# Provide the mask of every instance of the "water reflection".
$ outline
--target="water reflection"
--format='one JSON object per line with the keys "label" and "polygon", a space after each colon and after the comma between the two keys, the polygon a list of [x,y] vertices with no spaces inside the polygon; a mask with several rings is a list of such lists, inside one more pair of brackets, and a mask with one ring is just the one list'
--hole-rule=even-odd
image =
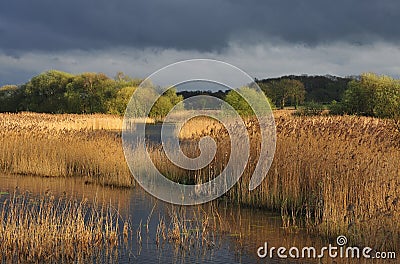
{"label": "water reflection", "polygon": [[[0,180],[0,198],[3,199],[15,192],[28,192],[32,195],[41,195],[50,192],[55,196],[70,195],[77,199],[86,199],[90,202],[95,200],[99,203],[112,204],[119,212],[124,219],[128,219],[130,223],[130,235],[128,244],[120,243],[118,258],[112,262],[127,263],[133,262],[140,263],[281,263],[335,263],[327,259],[308,261],[304,259],[295,260],[269,259],[258,259],[256,252],[258,247],[262,246],[265,242],[274,247],[284,246],[288,248],[295,246],[299,248],[306,246],[313,246],[317,248],[327,244],[327,241],[308,235],[303,229],[296,232],[289,232],[281,227],[281,220],[278,215],[259,210],[232,206],[224,200],[199,206],[181,207],[169,205],[159,201],[142,191],[140,187],[132,189],[115,189],[86,184],[84,179],[76,178],[46,178],[10,175],[1,175]],[[172,238],[176,222],[180,224],[177,236],[185,243],[179,243]],[[337,261],[336,263],[376,263],[361,261]],[[161,229],[162,225],[164,222],[165,233],[163,238]],[[197,234],[199,241],[193,241]],[[200,230],[206,227],[210,230]],[[200,239],[205,239],[203,244]],[[180,228],[184,225],[186,229]],[[182,230],[186,230],[184,235]]]}

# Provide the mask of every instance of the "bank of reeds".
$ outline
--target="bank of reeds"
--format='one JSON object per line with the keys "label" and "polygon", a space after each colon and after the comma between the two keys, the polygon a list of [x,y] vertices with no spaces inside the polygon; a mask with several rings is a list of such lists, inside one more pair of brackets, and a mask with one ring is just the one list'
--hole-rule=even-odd
{"label": "bank of reeds", "polygon": [[[277,146],[273,164],[262,184],[256,190],[249,192],[248,185],[256,164],[259,150],[259,135],[256,122],[248,122],[251,146],[251,158],[242,177],[227,195],[230,200],[253,207],[262,208],[281,212],[284,227],[294,228],[304,226],[309,229],[332,238],[342,234],[347,235],[351,242],[379,249],[398,249],[400,245],[400,172],[400,137],[390,121],[372,118],[347,116],[341,117],[324,116],[314,117],[298,117],[282,116],[276,119],[277,133]],[[197,175],[218,175],[226,163],[225,154],[229,152],[226,132],[209,126],[200,131],[217,139],[218,147],[217,154],[212,163],[201,171],[182,173],[180,169],[176,168],[165,159],[160,148],[153,148],[151,152],[159,169],[181,182],[189,182],[196,183]],[[198,156],[198,149],[191,147],[182,147],[189,156]],[[192,138],[196,141],[201,135],[193,134]],[[196,127],[193,119],[191,127]]]}
{"label": "bank of reeds", "polygon": [[[351,242],[370,246],[379,249],[400,249],[400,165],[400,136],[390,121],[365,117],[342,116],[295,117],[284,115],[276,116],[277,138],[277,146],[273,163],[265,179],[258,188],[250,192],[248,185],[256,164],[260,145],[257,123],[252,121],[247,122],[251,146],[251,158],[242,177],[227,195],[229,200],[252,207],[271,209],[281,213],[284,227],[294,227],[305,226],[309,229],[330,237],[335,237],[340,234],[347,235]],[[6,126],[2,115],[0,162],[0,170],[14,173],[50,176],[84,176],[90,181],[119,186],[133,186],[133,180],[125,161],[119,136],[106,131],[80,130],[67,131],[33,127],[24,128],[22,120]],[[216,139],[218,147],[217,154],[211,164],[202,170],[188,172],[178,168],[168,161],[160,147],[150,147],[148,151],[157,167],[164,173],[176,181],[191,184],[207,181],[220,173],[227,163],[230,152],[230,146],[226,131],[214,121],[203,121],[197,124],[195,119],[181,130],[181,138],[186,138],[182,146],[183,153],[195,158],[199,153],[197,142],[201,136],[210,135]],[[132,158],[140,159],[144,153],[133,153]]]}
{"label": "bank of reeds", "polygon": [[0,240],[0,260],[4,263],[52,263],[101,262],[115,259],[118,255],[118,244],[120,239],[119,213],[109,206],[90,205],[85,201],[78,201],[65,197],[55,198],[49,193],[39,197],[34,197],[27,194],[14,194],[1,204]]}
{"label": "bank of reeds", "polygon": [[20,112],[22,113],[11,114],[0,114],[0,120],[2,127],[9,127],[17,129],[22,129],[35,130],[38,132],[42,130],[69,131],[74,130],[121,130],[123,121],[121,117],[116,115],[94,114],[81,115],[75,114],[43,114],[28,112]]}
{"label": "bank of reeds", "polygon": [[118,133],[106,130],[81,129],[77,130],[68,128],[67,124],[63,130],[55,120],[59,118],[71,119],[73,124],[74,116],[60,115],[59,117],[39,114],[1,114],[0,148],[0,171],[9,173],[35,175],[50,177],[72,177],[76,176],[85,177],[86,181],[107,185],[128,187],[134,185],[133,178],[125,161],[120,138]]}

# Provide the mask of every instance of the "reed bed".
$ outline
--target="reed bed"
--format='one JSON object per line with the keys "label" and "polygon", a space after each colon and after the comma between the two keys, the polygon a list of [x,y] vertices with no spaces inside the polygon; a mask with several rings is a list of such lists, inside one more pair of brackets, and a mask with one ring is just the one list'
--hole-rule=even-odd
{"label": "reed bed", "polygon": [[114,115],[96,114],[81,115],[75,114],[43,114],[27,112],[20,112],[22,113],[10,114],[0,114],[1,126],[18,129],[36,130],[38,132],[44,130],[66,131],[77,130],[112,130],[114,131],[121,130],[123,121],[122,117]]}
{"label": "reed bed", "polygon": [[[277,134],[277,146],[273,164],[261,186],[250,192],[248,185],[256,164],[260,146],[259,141],[258,122],[247,121],[251,147],[251,158],[242,177],[227,195],[231,201],[252,207],[263,208],[280,212],[282,217],[284,227],[291,228],[305,227],[321,235],[333,238],[341,234],[347,235],[351,242],[360,245],[367,245],[377,249],[400,249],[400,167],[398,162],[400,158],[400,136],[391,121],[372,118],[348,116],[340,117],[328,116],[304,117],[281,116],[276,118]],[[225,157],[229,151],[227,134],[218,127],[213,128],[209,126],[197,131],[204,131],[203,135],[191,134],[194,142],[204,135],[210,135],[216,139],[218,147],[217,154],[212,163],[200,172],[184,172],[170,164],[163,155],[161,148],[154,148],[150,150],[159,169],[181,182],[197,183],[200,175],[207,177],[218,174],[224,167],[227,161]],[[183,151],[189,152],[188,156],[199,155],[195,147],[183,147]],[[195,118],[187,128],[196,127]],[[202,120],[199,127],[204,124]]]}
{"label": "reed bed", "polygon": [[[266,178],[256,190],[248,191],[248,184],[257,162],[260,145],[258,123],[252,120],[247,120],[247,127],[250,137],[250,159],[244,173],[237,184],[226,195],[230,201],[252,207],[269,209],[281,213],[284,227],[294,229],[303,226],[318,234],[333,238],[340,234],[348,237],[351,243],[373,247],[377,249],[400,249],[400,215],[399,211],[400,187],[400,136],[393,123],[387,120],[366,117],[336,116],[295,117],[281,113],[276,116],[277,146],[273,163]],[[125,161],[119,135],[105,130],[67,130],[50,128],[51,120],[47,126],[40,123],[41,115],[37,115],[37,127],[34,121],[30,121],[33,125],[25,126],[25,115],[3,115],[1,117],[0,143],[2,147],[0,154],[0,170],[11,173],[32,174],[47,176],[83,176],[90,182],[97,182],[105,185],[124,186],[133,186],[134,182]],[[230,152],[230,141],[224,128],[216,121],[202,119],[200,123],[195,118],[182,128],[181,134],[183,152],[194,158],[200,153],[196,143],[202,136],[209,135],[215,139],[218,147],[217,153],[210,165],[201,170],[188,172],[174,166],[166,157],[161,147],[151,146],[148,150],[156,166],[169,177],[176,181],[188,184],[194,184],[207,181],[220,173],[226,166]],[[139,149],[131,158],[137,159],[139,165],[143,149]],[[24,114],[33,118],[34,114]]]}
{"label": "reed bed", "polygon": [[2,197],[1,192],[8,193],[12,193],[16,190],[21,193],[29,193],[35,196],[43,196],[50,190],[55,197],[59,197],[68,194],[73,194],[74,198],[81,200],[96,201],[100,204],[111,204],[113,207],[118,208],[119,213],[124,216],[128,215],[130,201],[132,198],[132,194],[137,190],[126,188],[110,188],[99,185],[91,184],[85,184],[85,179],[78,177],[46,177],[9,174],[4,175],[0,173],[0,200]]}
{"label": "reed bed", "polygon": [[[133,186],[134,182],[124,157],[120,136],[118,133],[106,130],[81,129],[77,130],[67,128],[63,129],[57,123],[58,118],[69,119],[76,117],[63,115],[53,117],[48,115],[37,114],[1,114],[0,144],[2,147],[0,151],[0,171],[7,173],[34,175],[50,177],[70,177],[77,176],[84,177],[88,183],[92,182],[104,185],[127,187]],[[80,119],[89,119],[89,115]]]}
{"label": "reed bed", "polygon": [[[187,121],[179,132],[179,138],[182,140],[193,139],[197,139],[205,135],[214,135],[218,136],[227,132],[222,124],[218,121],[212,118],[205,116],[200,115]],[[273,114],[276,119],[281,118],[290,118],[296,110],[274,110]],[[248,121],[247,124],[251,123],[251,117]],[[197,112],[198,115],[202,112]],[[178,120],[182,119],[176,118]]]}
{"label": "reed bed", "polygon": [[[15,194],[4,201],[1,207],[0,238],[0,258],[2,262],[13,263],[64,263],[99,262],[115,260],[118,255],[118,245],[120,241],[120,229],[119,225],[120,217],[117,211],[109,206],[90,205],[85,201],[79,201],[66,197],[55,198],[50,193],[37,197],[26,194]],[[128,236],[124,230],[123,235]]]}

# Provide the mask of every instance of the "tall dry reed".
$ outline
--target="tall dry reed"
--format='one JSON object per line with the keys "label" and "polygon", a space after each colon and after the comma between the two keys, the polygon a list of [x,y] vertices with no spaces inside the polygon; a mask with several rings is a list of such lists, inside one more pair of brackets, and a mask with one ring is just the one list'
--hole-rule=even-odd
{"label": "tall dry reed", "polygon": [[[134,185],[133,178],[125,161],[120,137],[118,133],[105,130],[82,129],[78,130],[70,129],[67,124],[63,130],[56,122],[57,116],[53,117],[48,115],[36,114],[0,114],[0,139],[0,171],[18,174],[26,174],[53,177],[61,177],[78,176],[85,177],[88,182],[94,182],[106,185],[130,187]],[[73,125],[75,116],[60,115],[61,117],[70,120]]]}
{"label": "tall dry reed", "polygon": [[[281,212],[284,227],[299,227],[304,226],[323,235],[334,237],[341,234],[347,235],[352,243],[366,245],[379,249],[400,249],[400,167],[398,162],[400,158],[400,137],[390,121],[372,118],[347,116],[341,117],[326,116],[312,117],[294,117],[282,115],[276,119],[277,133],[277,147],[273,163],[265,179],[257,189],[249,192],[248,185],[258,159],[260,134],[256,122],[247,122],[251,146],[251,156],[244,173],[239,181],[227,194],[231,201],[253,207],[268,209]],[[200,128],[205,123],[202,119],[196,131],[203,131],[203,134],[191,133],[195,142],[203,135],[210,135],[216,139],[218,147],[217,154],[212,163],[203,170],[196,172],[184,172],[167,161],[160,147],[150,149],[154,161],[160,170],[180,182],[198,183],[197,175],[211,176],[219,174],[226,164],[225,154],[229,153],[227,133],[220,130],[219,125],[214,128],[208,126]],[[181,148],[190,156],[198,156],[198,150],[194,147],[183,147]],[[194,121],[181,134],[189,135],[196,125]]]}
{"label": "tall dry reed", "polygon": [[119,230],[119,213],[109,206],[88,205],[87,201],[77,201],[67,197],[55,198],[49,193],[40,197],[36,197],[26,194],[13,194],[1,204],[0,240],[0,261],[10,263],[60,263],[105,261],[104,259],[114,259],[118,256]]}
{"label": "tall dry reed", "polygon": [[[257,123],[251,120],[247,122],[251,146],[251,156],[244,173],[238,182],[227,195],[231,201],[253,207],[264,208],[281,212],[284,227],[305,226],[310,229],[331,238],[343,233],[348,236],[351,242],[366,245],[380,249],[398,249],[400,245],[400,215],[399,211],[400,187],[400,136],[390,121],[372,118],[347,116],[341,117],[326,116],[310,117],[294,117],[281,114],[276,117],[277,135],[277,147],[273,163],[266,178],[256,190],[250,192],[247,187],[257,162],[260,145]],[[16,173],[35,174],[49,176],[85,176],[91,181],[120,186],[133,186],[132,176],[127,168],[118,136],[105,131],[67,131],[36,127],[24,128],[22,119],[9,125],[2,116],[0,163],[0,170]],[[186,138],[182,145],[183,152],[192,157],[196,157],[199,153],[197,142],[202,135],[209,135],[216,139],[218,147],[217,154],[211,164],[202,170],[188,172],[178,168],[168,161],[161,147],[150,147],[148,151],[157,167],[172,179],[184,183],[193,184],[206,181],[218,175],[227,164],[230,151],[229,139],[225,131],[219,124],[203,120],[197,125],[195,119],[181,130],[181,137]],[[143,152],[131,157],[140,160]],[[5,116],[12,119],[19,116]]]}
{"label": "tall dry reed", "polygon": [[16,129],[33,129],[38,131],[45,130],[65,131],[78,130],[121,130],[123,121],[121,117],[116,115],[94,114],[81,115],[77,114],[43,114],[28,112],[22,112],[20,113],[0,114],[0,119],[2,127],[13,127]]}

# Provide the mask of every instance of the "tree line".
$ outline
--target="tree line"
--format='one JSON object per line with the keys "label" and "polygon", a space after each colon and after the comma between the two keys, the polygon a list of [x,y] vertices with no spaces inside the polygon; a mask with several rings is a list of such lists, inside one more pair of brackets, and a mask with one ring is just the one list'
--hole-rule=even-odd
{"label": "tree line", "polygon": [[[400,80],[387,76],[370,73],[365,73],[357,77],[313,76],[286,76],[279,78],[255,80],[268,98],[269,102],[273,108],[283,108],[290,106],[303,109],[308,108],[312,114],[319,113],[321,109],[329,109],[331,114],[340,114],[363,115],[379,117],[400,119]],[[51,70],[39,74],[23,85],[6,85],[0,88],[0,112],[13,112],[26,111],[50,113],[103,113],[123,115],[130,98],[143,80],[131,78],[119,72],[113,79],[101,73],[84,73],[76,75],[55,70]],[[177,93],[176,89],[172,88],[164,93],[156,102],[150,112],[150,117],[163,118],[173,106],[184,99],[196,95],[205,94],[217,97],[228,102],[243,115],[252,115],[249,106],[235,91],[184,91]],[[205,102],[196,102],[184,107],[188,109],[200,109]],[[247,93],[250,97],[257,98],[257,94],[243,87],[241,91]],[[144,98],[141,102],[136,102],[138,110]]]}
{"label": "tree line", "polygon": [[[56,70],[51,70],[39,74],[21,86],[11,85],[6,85],[0,88],[0,112],[14,112],[27,111],[47,113],[75,113],[80,114],[103,113],[123,115],[133,93],[143,80],[130,78],[122,73],[118,73],[114,78],[110,78],[102,73],[84,73],[76,75]],[[172,89],[161,97],[154,106],[150,114],[152,117],[161,116],[177,102],[183,98],[176,95],[176,90]]]}
{"label": "tree line", "polygon": [[[351,81],[358,77],[354,76],[344,77],[340,77],[329,75],[322,76],[300,75],[299,76],[293,75],[289,75],[276,78],[272,78],[257,80],[256,81],[260,87],[264,90],[268,90],[268,89],[277,85],[282,81],[288,81],[288,80],[301,82],[304,87],[305,94],[304,95],[304,102],[316,102],[322,104],[330,104],[333,100],[340,101],[342,96],[344,92],[347,88],[347,84]],[[289,100],[289,106],[294,104]]]}

